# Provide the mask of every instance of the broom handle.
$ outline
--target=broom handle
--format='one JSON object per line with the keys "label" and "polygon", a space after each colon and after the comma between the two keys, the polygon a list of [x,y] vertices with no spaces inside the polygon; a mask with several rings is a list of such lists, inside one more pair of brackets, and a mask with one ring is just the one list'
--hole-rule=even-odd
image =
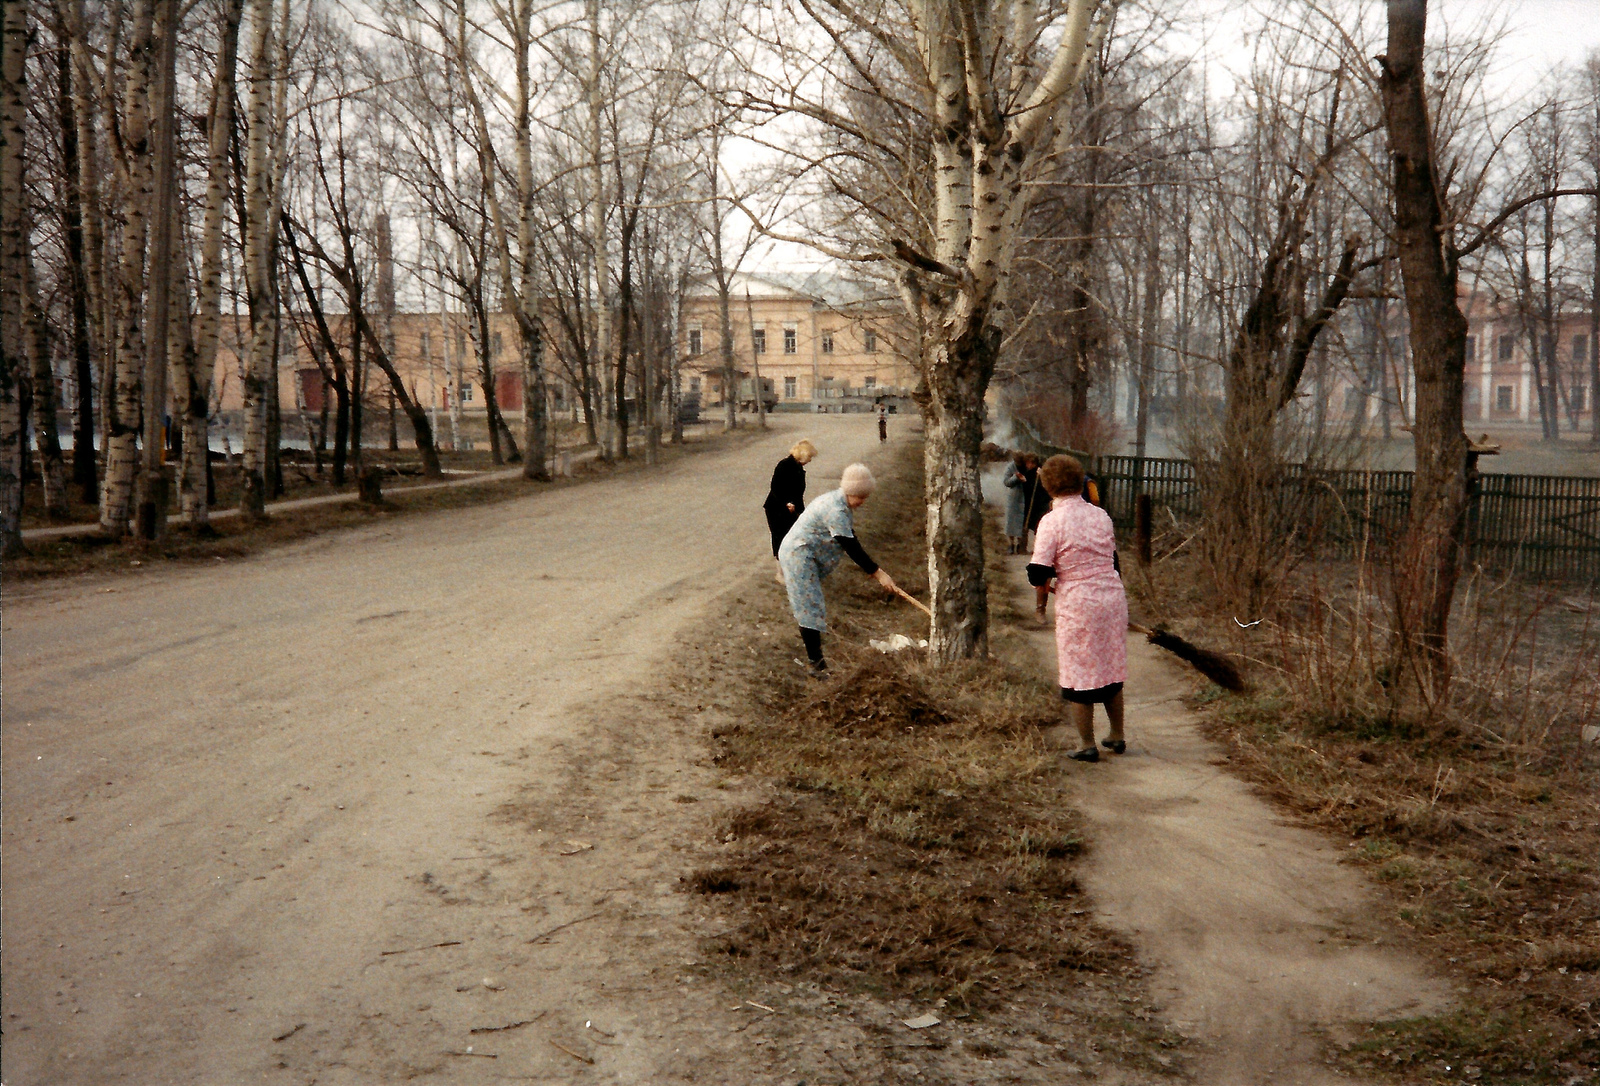
{"label": "broom handle", "polygon": [[1153,631],[1147,627],[1130,621],[1128,624],[1128,629],[1134,632],[1147,636],[1151,635]]}
{"label": "broom handle", "polygon": [[912,604],[920,610],[931,619],[933,617],[930,609],[913,596],[902,589],[896,584],[893,591],[898,595]]}

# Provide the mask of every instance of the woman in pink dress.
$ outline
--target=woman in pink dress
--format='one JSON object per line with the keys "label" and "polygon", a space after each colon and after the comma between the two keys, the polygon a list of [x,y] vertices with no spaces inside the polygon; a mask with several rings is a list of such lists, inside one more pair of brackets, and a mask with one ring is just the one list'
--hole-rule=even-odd
{"label": "woman in pink dress", "polygon": [[1026,572],[1042,598],[1054,581],[1059,684],[1083,745],[1070,756],[1079,761],[1096,762],[1099,758],[1094,732],[1094,705],[1105,704],[1111,732],[1101,745],[1116,754],[1124,753],[1123,687],[1127,676],[1126,641],[1128,606],[1118,566],[1113,525],[1108,513],[1083,498],[1085,474],[1082,465],[1070,456],[1050,457],[1040,469],[1039,480],[1053,499],[1051,511],[1039,522],[1033,556]]}

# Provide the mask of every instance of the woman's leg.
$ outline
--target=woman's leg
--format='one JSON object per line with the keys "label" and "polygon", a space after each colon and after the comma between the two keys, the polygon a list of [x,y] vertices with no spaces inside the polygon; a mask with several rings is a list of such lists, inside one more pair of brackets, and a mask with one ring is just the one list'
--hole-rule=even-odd
{"label": "woman's leg", "polygon": [[1088,749],[1095,749],[1093,714],[1094,708],[1093,704],[1085,704],[1069,702],[1071,719],[1079,734],[1082,747]]}
{"label": "woman's leg", "polygon": [[1114,696],[1106,703],[1107,712],[1110,720],[1110,732],[1108,739],[1113,742],[1119,742],[1124,741],[1124,696],[1122,690],[1118,690]]}
{"label": "woman's leg", "polygon": [[820,672],[826,670],[826,665],[821,646],[821,631],[801,626],[799,630],[811,667],[816,671]]}

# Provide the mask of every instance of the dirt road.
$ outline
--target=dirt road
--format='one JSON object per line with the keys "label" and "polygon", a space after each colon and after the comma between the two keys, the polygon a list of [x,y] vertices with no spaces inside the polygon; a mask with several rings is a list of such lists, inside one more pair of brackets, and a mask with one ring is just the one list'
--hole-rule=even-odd
{"label": "dirt road", "polygon": [[3,1077],[6,1084],[475,1082],[482,1080],[669,1082],[718,1066],[738,1015],[700,992],[678,884],[682,845],[713,777],[695,766],[700,736],[690,725],[652,719],[630,700],[708,599],[770,558],[759,505],[773,464],[804,429],[823,450],[809,471],[813,495],[832,485],[844,463],[878,446],[871,418],[777,418],[771,437],[686,459],[649,480],[633,474],[508,503],[327,537],[243,562],[7,590],[4,610]]}

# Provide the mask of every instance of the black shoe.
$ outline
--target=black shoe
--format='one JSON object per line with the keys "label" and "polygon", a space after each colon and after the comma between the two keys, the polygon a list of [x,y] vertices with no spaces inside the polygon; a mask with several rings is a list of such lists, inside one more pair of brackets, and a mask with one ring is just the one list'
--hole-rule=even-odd
{"label": "black shoe", "polygon": [[808,666],[808,673],[809,677],[815,680],[824,680],[828,678],[829,674],[828,668],[825,661],[820,660],[812,662]]}
{"label": "black shoe", "polygon": [[1095,747],[1091,746],[1090,747],[1071,752],[1069,756],[1071,759],[1084,762],[1095,763],[1099,761],[1099,752]]}
{"label": "black shoe", "polygon": [[1126,744],[1124,740],[1119,740],[1107,739],[1100,742],[1102,746],[1113,753],[1120,755],[1124,753],[1126,749]]}

